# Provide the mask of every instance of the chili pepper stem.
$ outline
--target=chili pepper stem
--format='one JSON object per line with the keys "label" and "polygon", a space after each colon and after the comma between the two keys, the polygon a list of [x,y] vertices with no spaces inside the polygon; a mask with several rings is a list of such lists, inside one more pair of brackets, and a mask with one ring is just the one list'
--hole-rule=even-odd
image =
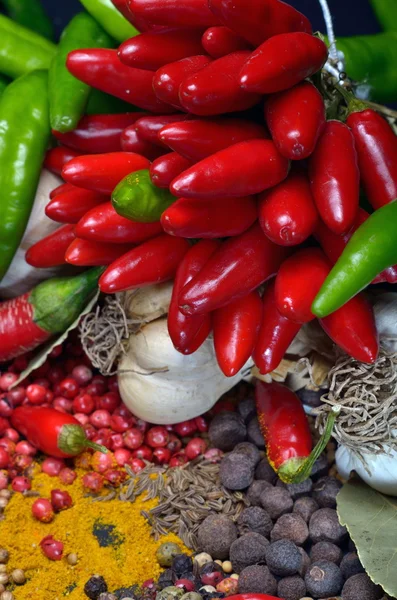
{"label": "chili pepper stem", "polygon": [[308,458],[298,458],[287,461],[278,471],[279,478],[285,483],[300,483],[307,479],[310,475],[315,462],[320,456],[326,447],[331,437],[335,421],[341,409],[340,406],[334,406],[328,416],[324,431],[321,437]]}
{"label": "chili pepper stem", "polygon": [[61,451],[72,456],[81,453],[84,449],[89,448],[105,453],[107,453],[107,449],[103,446],[95,443],[87,439],[82,428],[78,425],[70,424],[68,425],[64,425],[58,437],[58,446]]}

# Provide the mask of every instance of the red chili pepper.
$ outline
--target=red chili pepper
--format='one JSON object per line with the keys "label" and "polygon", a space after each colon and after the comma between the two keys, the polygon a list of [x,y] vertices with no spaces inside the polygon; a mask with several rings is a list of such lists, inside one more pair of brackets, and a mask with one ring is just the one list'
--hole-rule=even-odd
{"label": "red chili pepper", "polygon": [[320,248],[308,248],[300,250],[286,260],[281,266],[276,277],[275,284],[275,296],[277,309],[283,316],[298,323],[305,323],[314,319],[315,317],[311,310],[311,306],[321,287],[333,266]]}
{"label": "red chili pepper", "polygon": [[250,45],[246,42],[246,40],[227,27],[223,26],[217,26],[207,29],[203,34],[201,42],[204,49],[210,56],[216,59],[237,51],[246,50],[251,49]]}
{"label": "red chili pepper", "polygon": [[164,230],[171,235],[187,238],[219,238],[239,235],[253,225],[257,218],[257,209],[255,197],[246,197],[242,198],[196,199],[180,198],[162,213],[161,222]]}
{"label": "red chili pepper", "polygon": [[56,175],[61,176],[64,165],[71,160],[81,155],[81,153],[73,150],[69,148],[62,146],[57,146],[47,151],[44,161],[43,166],[50,171]]}
{"label": "red chili pepper", "polygon": [[335,312],[324,318],[319,320],[324,330],[334,342],[348,354],[357,360],[366,363],[374,363],[378,356],[379,348],[378,335],[372,307],[362,293],[355,297]]}
{"label": "red chili pepper", "polygon": [[59,228],[30,247],[26,252],[25,259],[28,264],[37,268],[48,268],[65,264],[65,253],[71,242],[75,239],[74,226],[68,224]]}
{"label": "red chili pepper", "polygon": [[318,210],[322,219],[329,229],[340,236],[350,230],[356,220],[359,206],[360,178],[353,135],[347,126],[338,121],[328,121],[318,142],[315,150],[310,160],[309,171],[313,196]]}
{"label": "red chili pepper", "polygon": [[254,349],[257,339],[262,319],[262,302],[257,290],[235,301],[213,312],[213,326],[214,344],[217,361],[222,371],[227,377],[231,377],[237,374],[244,366],[250,357]]}
{"label": "red chili pepper", "polygon": [[135,123],[135,128],[140,138],[145,141],[163,147],[161,148],[168,147],[159,139],[158,135],[162,128],[169,124],[188,119],[189,117],[185,114],[177,113],[179,114],[165,115],[158,115],[143,117]]}
{"label": "red chili pepper", "polygon": [[164,29],[164,28],[158,25],[155,25],[142,18],[139,17],[131,12],[128,5],[128,0],[111,0],[112,2],[124,16],[127,20],[133,24],[136,29],[140,32],[151,31],[160,31]]}
{"label": "red chili pepper", "polygon": [[128,219],[117,214],[110,201],[96,207],[87,213],[77,224],[75,229],[76,237],[98,242],[121,244],[129,243],[134,244],[138,244],[146,241],[156,236],[163,231],[160,222],[148,223],[135,222]]}
{"label": "red chili pepper", "polygon": [[160,130],[158,137],[161,141],[173,150],[193,161],[199,161],[217,152],[237,143],[252,139],[263,139],[268,137],[265,127],[254,122],[243,119],[226,118],[224,119],[209,119],[181,121],[167,125]]}
{"label": "red chili pepper", "polygon": [[263,318],[256,345],[253,354],[253,359],[261,374],[265,374],[270,373],[276,369],[282,360],[288,348],[301,328],[301,325],[288,319],[281,315],[277,309],[275,295],[275,282],[271,281],[265,291],[262,299],[263,305]]}
{"label": "red chili pepper", "polygon": [[170,190],[175,196],[194,197],[222,197],[233,196],[238,197],[256,194],[278,184],[287,177],[289,169],[289,161],[280,155],[272,141],[255,139],[238,143],[214,154],[204,159],[190,168],[173,181]]}
{"label": "red chili pepper", "polygon": [[67,183],[63,183],[52,190],[49,195],[49,198],[52,199],[59,194],[72,190],[75,186],[72,185]]}
{"label": "red chili pepper", "polygon": [[62,223],[75,224],[90,210],[99,204],[103,203],[107,200],[106,196],[97,192],[74,186],[70,184],[66,184],[68,188],[55,196],[46,206],[45,213],[50,219]]}
{"label": "red chili pepper", "polygon": [[134,17],[133,16],[130,11],[128,5],[127,0],[111,0],[114,5],[125,18],[131,22],[133,22],[130,20]]}
{"label": "red chili pepper", "polygon": [[77,420],[70,414],[61,412],[52,408],[45,408],[27,405],[15,408],[11,417],[11,421],[14,428],[25,436],[28,441],[41,451],[50,456],[62,458],[66,458],[78,455],[85,449],[90,448],[106,453],[106,448],[88,440],[86,436],[83,428]]}
{"label": "red chili pepper", "polygon": [[397,198],[397,138],[392,128],[384,118],[371,108],[358,112],[354,112],[347,118],[347,124],[353,133],[358,157],[360,172],[368,199],[375,210],[381,207]]}
{"label": "red chili pepper", "polygon": [[182,82],[179,91],[179,99],[182,106],[189,112],[201,116],[219,115],[225,113],[242,111],[252,107],[259,102],[261,98],[258,94],[246,92],[240,85],[239,74],[250,55],[250,51],[238,51],[213,61],[205,67]]}
{"label": "red chili pepper", "polygon": [[53,135],[66,146],[74,149],[85,154],[96,154],[101,153],[116,152],[121,150],[121,135],[124,129],[136,122],[135,121],[143,116],[143,112],[134,112],[136,113],[118,114],[111,114],[89,115],[82,117],[76,129],[67,133],[61,133],[57,131],[53,131]]}
{"label": "red chili pepper", "polygon": [[164,154],[166,150],[158,145],[155,145],[142,139],[134,126],[126,127],[121,136],[121,149],[125,152],[132,152],[139,154],[152,161]]}
{"label": "red chili pepper", "polygon": [[178,268],[174,282],[172,296],[168,313],[168,331],[175,348],[181,353],[186,355],[194,353],[202,344],[207,338],[211,330],[211,316],[207,314],[203,315],[186,316],[179,310],[179,295],[184,286],[192,280],[202,269],[220,245],[220,241],[210,240],[202,240],[189,249],[182,260]]}
{"label": "red chili pepper", "polygon": [[183,313],[188,315],[208,313],[247,295],[275,274],[283,260],[288,256],[288,249],[273,245],[266,237],[258,224],[254,224],[250,229],[241,235],[227,240],[211,258],[199,274],[182,290],[179,300],[179,304]]}
{"label": "red chili pepper", "polygon": [[[319,243],[328,258],[335,265],[353,234],[370,216],[365,210],[360,207],[358,213],[356,220],[351,230],[346,234],[342,236],[337,235],[328,229],[326,225],[320,221],[318,223],[315,231],[314,236]],[[375,279],[372,283],[381,283],[386,281],[390,283],[397,283],[397,266],[387,269],[377,277]]]}
{"label": "red chili pepper", "polygon": [[319,221],[318,215],[312,195],[309,181],[305,173],[297,171],[292,173],[282,182],[275,187],[262,193],[259,197],[259,218],[262,229],[270,240],[278,245],[293,246],[298,245],[305,241],[309,236],[313,234]]}
{"label": "red chili pepper", "polygon": [[86,155],[80,156],[68,162],[62,170],[62,176],[66,182],[107,195],[111,194],[115,187],[124,177],[133,172],[148,168],[150,163],[148,159],[138,154],[123,152],[115,152],[106,154]]}
{"label": "red chili pepper", "polygon": [[279,34],[298,31],[312,33],[312,28],[310,22],[304,15],[288,4],[277,0],[250,0],[248,9],[246,0],[209,0],[209,8],[219,19],[225,25],[246,39],[255,47],[261,44],[267,39]]}
{"label": "red chili pepper", "polygon": [[159,25],[181,28],[185,27],[190,28],[197,28],[208,27],[218,24],[218,19],[209,11],[207,0],[185,0],[181,3],[180,0],[128,0],[128,5],[129,9],[134,16],[145,21]]}
{"label": "red chili pepper", "polygon": [[284,92],[280,92],[270,97],[265,104],[265,118],[275,144],[281,154],[291,160],[302,160],[311,155],[314,150],[319,137],[325,124],[325,106],[322,96],[315,86],[309,82],[305,81]]}
{"label": "red chili pepper", "polygon": [[117,97],[142,109],[157,113],[165,113],[172,112],[173,108],[161,102],[155,95],[152,86],[153,72],[141,69],[134,69],[123,64],[118,57],[117,50],[96,48],[92,49],[76,50],[68,54],[66,65],[71,74],[85,83],[104,92]]}
{"label": "red chili pepper", "polygon": [[268,461],[277,473],[280,479],[286,483],[300,483],[309,477],[314,463],[324,450],[330,438],[335,420],[338,411],[332,411],[328,418],[324,433],[312,451],[312,438],[307,418],[301,402],[297,395],[284,385],[274,382],[270,383],[256,382],[255,396],[260,429],[265,440]]}
{"label": "red chili pepper", "polygon": [[118,54],[121,61],[128,66],[140,69],[145,69],[155,71],[161,67],[170,63],[192,56],[196,55],[202,52],[201,38],[202,34],[200,30],[196,31],[188,30],[175,30],[153,33],[151,32],[143,33],[128,40],[122,44],[119,48]]}
{"label": "red chili pepper", "polygon": [[243,89],[249,92],[268,94],[274,93],[288,89],[319,71],[326,61],[328,53],[327,47],[322,40],[303,32],[287,33],[275,36],[267,40],[253,52],[241,71],[239,80]]}
{"label": "red chili pepper", "polygon": [[150,166],[150,177],[152,181],[157,187],[164,188],[168,188],[173,180],[184,172],[192,165],[192,161],[187,159],[175,152],[170,152],[172,153],[165,154],[154,160]]}
{"label": "red chili pepper", "polygon": [[180,263],[190,246],[187,240],[170,236],[165,233],[150,240],[131,250],[111,264],[99,280],[99,287],[103,293],[113,293],[163,282],[173,278]]}
{"label": "red chili pepper", "polygon": [[69,246],[64,257],[66,262],[75,266],[105,266],[109,265],[125,253],[132,249],[132,245],[97,242],[80,239],[75,239]]}
{"label": "red chili pepper", "polygon": [[179,99],[179,88],[184,80],[201,70],[211,62],[211,58],[203,55],[197,55],[168,64],[159,69],[155,74],[153,78],[153,88],[157,97],[162,101],[167,103],[179,110],[184,110]]}

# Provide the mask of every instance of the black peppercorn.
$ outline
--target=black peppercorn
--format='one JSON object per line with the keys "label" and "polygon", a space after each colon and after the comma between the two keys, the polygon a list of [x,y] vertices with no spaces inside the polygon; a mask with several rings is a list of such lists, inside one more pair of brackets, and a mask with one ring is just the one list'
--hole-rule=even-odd
{"label": "black peppercorn", "polygon": [[108,588],[106,583],[103,577],[98,575],[94,575],[87,581],[84,587],[84,592],[90,600],[97,600],[101,594],[107,592]]}
{"label": "black peppercorn", "polygon": [[173,572],[177,577],[179,579],[183,573],[190,572],[193,570],[193,562],[191,557],[185,554],[179,554],[173,557],[171,568]]}
{"label": "black peppercorn", "polygon": [[171,567],[162,572],[158,580],[158,586],[160,590],[161,590],[167,587],[173,586],[174,580],[174,579]]}

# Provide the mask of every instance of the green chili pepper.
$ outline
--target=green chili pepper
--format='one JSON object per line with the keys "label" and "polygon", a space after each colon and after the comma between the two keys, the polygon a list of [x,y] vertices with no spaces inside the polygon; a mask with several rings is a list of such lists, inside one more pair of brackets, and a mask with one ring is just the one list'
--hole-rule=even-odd
{"label": "green chili pepper", "polygon": [[85,8],[102,26],[113,38],[119,42],[122,42],[139,34],[139,33],[115,7],[111,0],[80,0],[81,3]]}
{"label": "green chili pepper", "polygon": [[51,64],[49,75],[50,103],[50,118],[52,128],[63,133],[74,129],[84,113],[90,91],[90,87],[70,74],[66,66],[66,60],[68,53],[76,49],[94,47],[112,47],[114,42],[94,19],[86,13],[79,13],[70,22],[63,32],[60,41],[57,52]]}
{"label": "green chili pepper", "polygon": [[86,108],[86,114],[110,114],[134,112],[142,110],[120,99],[105,93],[92,87]]}
{"label": "green chili pepper", "polygon": [[16,78],[34,70],[41,69],[48,69],[52,59],[56,51],[56,46],[51,42],[40,35],[11,20],[7,17],[0,14],[0,72],[12,78]]}
{"label": "green chili pepper", "polygon": [[380,24],[385,31],[397,31],[397,4],[396,0],[370,0],[373,9]]}
{"label": "green chili pepper", "polygon": [[112,195],[112,204],[118,214],[134,221],[146,223],[154,222],[159,220],[162,214],[176,199],[166,188],[158,188],[151,182],[149,172],[147,169],[132,173],[124,178],[115,188]]}
{"label": "green chili pepper", "polygon": [[337,38],[337,48],[344,53],[347,73],[350,78],[370,87],[370,99],[379,102],[394,102],[397,96],[397,33],[390,32],[373,35]]}
{"label": "green chili pepper", "polygon": [[34,200],[43,160],[50,136],[48,96],[48,74],[43,71],[37,71],[25,75],[11,83],[0,98],[0,188],[1,192],[0,213],[0,281],[5,274],[18,247],[26,227]]}
{"label": "green chili pepper", "polygon": [[50,20],[43,7],[40,0],[1,0],[5,7],[10,18],[22,25],[53,41],[54,37],[54,32],[51,20]]}
{"label": "green chili pepper", "polygon": [[312,312],[320,318],[325,317],[338,309],[371,283],[381,272],[397,263],[397,201],[393,201],[374,212],[357,230],[351,238],[342,254],[326,279],[312,306]]}
{"label": "green chili pepper", "polygon": [[8,79],[2,76],[0,76],[0,96],[1,96],[9,84],[10,82]]}

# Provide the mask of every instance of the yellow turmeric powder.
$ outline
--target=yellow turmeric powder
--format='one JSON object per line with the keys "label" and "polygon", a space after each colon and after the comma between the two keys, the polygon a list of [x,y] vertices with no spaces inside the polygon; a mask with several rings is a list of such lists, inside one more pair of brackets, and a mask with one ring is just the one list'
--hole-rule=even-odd
{"label": "yellow turmeric powder", "polygon": [[[41,523],[34,519],[31,512],[31,507],[36,498],[24,496],[18,493],[14,494],[5,511],[5,518],[0,524],[0,544],[10,552],[9,570],[17,568],[25,570],[27,584],[15,588],[14,593],[16,600],[83,600],[85,596],[83,590],[84,584],[94,574],[101,574],[107,583],[109,591],[141,583],[150,578],[157,578],[162,570],[157,563],[155,553],[159,546],[166,541],[176,542],[184,552],[188,550],[177,536],[170,534],[156,541],[151,537],[149,523],[140,515],[141,510],[148,511],[156,505],[156,500],[146,501],[142,495],[133,502],[115,500],[100,502],[84,497],[86,492],[81,483],[82,471],[72,485],[64,486],[59,479],[40,473],[33,478],[32,490],[37,491],[41,497],[49,498],[52,489],[67,490],[73,499],[73,507],[57,514],[51,523]],[[51,561],[42,553],[39,543],[47,534],[65,543],[62,561]],[[74,566],[69,565],[66,558],[69,553],[77,553],[78,563]]]}

